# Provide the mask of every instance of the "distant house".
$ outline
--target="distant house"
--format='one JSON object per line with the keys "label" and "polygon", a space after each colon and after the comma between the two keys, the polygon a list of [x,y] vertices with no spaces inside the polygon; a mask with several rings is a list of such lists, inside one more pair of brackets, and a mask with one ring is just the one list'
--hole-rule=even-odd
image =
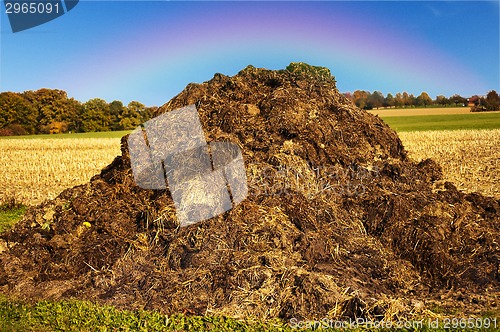
{"label": "distant house", "polygon": [[468,106],[471,107],[472,107],[479,104],[479,103],[481,96],[475,95],[467,99],[468,103]]}
{"label": "distant house", "polygon": [[471,107],[477,105],[479,102],[479,96],[475,95],[477,96],[473,96],[469,98],[467,98],[467,106]]}

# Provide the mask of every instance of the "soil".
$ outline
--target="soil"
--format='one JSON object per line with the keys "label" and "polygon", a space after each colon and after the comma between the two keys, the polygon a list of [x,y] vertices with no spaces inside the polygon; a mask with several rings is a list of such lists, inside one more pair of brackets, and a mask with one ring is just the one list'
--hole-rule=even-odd
{"label": "soil", "polygon": [[233,77],[217,74],[209,82],[188,85],[180,94],[158,109],[157,115],[192,104],[196,105],[207,141],[231,141],[241,148],[247,172],[249,196],[236,207],[216,217],[185,227],[178,227],[174,205],[169,190],[145,190],[135,184],[131,169],[126,137],[122,138],[122,154],[86,184],[66,190],[55,199],[29,209],[23,219],[11,231],[0,235],[0,293],[27,299],[52,299],[75,298],[92,300],[122,308],[158,310],[164,313],[221,314],[236,317],[297,319],[346,318],[397,319],[436,315],[430,311],[468,315],[499,311],[500,277],[500,201],[493,198],[459,192],[453,184],[441,180],[441,168],[432,159],[417,163],[409,158],[397,134],[378,117],[357,108],[339,92],[328,69],[293,62],[284,70],[273,71],[249,66]]}

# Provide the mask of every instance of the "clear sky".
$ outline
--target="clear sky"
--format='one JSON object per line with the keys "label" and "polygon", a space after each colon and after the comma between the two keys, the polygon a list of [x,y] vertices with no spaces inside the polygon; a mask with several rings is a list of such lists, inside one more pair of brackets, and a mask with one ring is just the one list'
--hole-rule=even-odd
{"label": "clear sky", "polygon": [[91,98],[102,98],[108,101],[121,100],[126,103],[135,99],[149,105],[161,105],[181,91],[188,83],[208,81],[217,72],[232,76],[249,64],[270,69],[283,69],[292,61],[300,61],[329,68],[336,78],[339,91],[378,90],[385,94],[405,91],[418,95],[425,90],[432,97],[442,94],[446,96],[458,93],[466,97],[476,94],[484,94],[493,89],[500,92],[499,43],[499,1],[412,1],[248,2],[93,1],[82,0],[72,11],[48,23],[22,32],[12,33],[2,4],[0,43],[0,91],[26,91],[46,87],[66,90],[69,96],[84,102]]}

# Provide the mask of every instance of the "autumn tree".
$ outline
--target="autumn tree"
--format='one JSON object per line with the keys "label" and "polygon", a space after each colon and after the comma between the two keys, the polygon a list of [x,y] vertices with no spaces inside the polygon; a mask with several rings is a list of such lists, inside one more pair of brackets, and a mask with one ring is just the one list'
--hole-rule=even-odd
{"label": "autumn tree", "polygon": [[22,95],[12,92],[4,92],[0,94],[0,128],[4,128],[15,125],[19,127],[13,127],[9,130],[14,134],[32,134],[35,132],[36,116],[31,103],[25,99]]}
{"label": "autumn tree", "polygon": [[25,98],[30,101],[33,106],[37,119],[37,130],[39,130],[43,127],[48,125],[53,122],[58,121],[62,121],[62,116],[64,113],[67,100],[67,95],[65,91],[54,89],[48,89],[44,88],[36,91],[26,91],[24,94]]}
{"label": "autumn tree", "polygon": [[83,104],[79,101],[68,97],[65,91],[53,89],[42,89],[34,91],[26,91],[22,93],[10,92],[0,92],[0,136],[40,133],[60,133],[70,131],[80,132],[91,131],[103,131],[107,130],[132,129],[151,118],[157,107],[148,107],[137,101],[132,101],[126,108],[121,101],[114,101],[110,104],[99,98],[92,99]]}
{"label": "autumn tree", "polygon": [[405,91],[406,92],[403,92],[402,96],[404,108],[405,107],[411,106],[411,99],[409,94]]}
{"label": "autumn tree", "polygon": [[400,108],[404,106],[404,104],[403,95],[399,92],[395,94],[394,100],[395,106],[396,108]]}
{"label": "autumn tree", "polygon": [[432,104],[432,98],[425,92],[423,92],[417,97],[416,102],[417,105],[427,107],[427,106]]}
{"label": "autumn tree", "polygon": [[44,88],[34,91],[26,91],[21,95],[32,104],[33,113],[36,114],[36,126],[37,132],[46,132],[51,130],[47,128],[55,126],[63,130],[78,130],[79,117],[82,110],[82,104],[73,98],[68,98],[67,93],[62,90]]}
{"label": "autumn tree", "polygon": [[485,106],[488,111],[495,111],[500,110],[500,97],[496,91],[494,89],[487,94],[485,101]]}
{"label": "autumn tree", "polygon": [[370,94],[369,92],[360,90],[356,90],[353,94],[353,101],[357,107],[363,109],[365,108],[367,104],[368,98]]}
{"label": "autumn tree", "polygon": [[345,96],[343,97],[345,97],[351,101],[353,101],[353,97],[351,93],[352,92],[346,92],[342,94]]}

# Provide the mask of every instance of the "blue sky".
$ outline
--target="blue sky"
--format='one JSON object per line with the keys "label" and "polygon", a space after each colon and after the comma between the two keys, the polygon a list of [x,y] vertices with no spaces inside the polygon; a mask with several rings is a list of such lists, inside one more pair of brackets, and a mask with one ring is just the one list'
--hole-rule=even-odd
{"label": "blue sky", "polygon": [[417,95],[426,90],[433,98],[440,93],[447,96],[457,93],[462,95],[485,94],[492,89],[500,91],[499,44],[499,3],[495,1],[398,1],[263,2],[81,1],[72,11],[50,22],[22,32],[12,33],[3,5],[0,28],[0,91],[34,90],[45,87],[63,89],[71,96],[84,102],[93,97],[126,102],[138,100],[148,105],[161,105],[178,93],[189,83],[209,80],[217,72],[232,76],[249,64],[272,69],[283,69],[292,61],[301,61],[330,68],[340,91],[379,90],[385,94],[405,91]]}

